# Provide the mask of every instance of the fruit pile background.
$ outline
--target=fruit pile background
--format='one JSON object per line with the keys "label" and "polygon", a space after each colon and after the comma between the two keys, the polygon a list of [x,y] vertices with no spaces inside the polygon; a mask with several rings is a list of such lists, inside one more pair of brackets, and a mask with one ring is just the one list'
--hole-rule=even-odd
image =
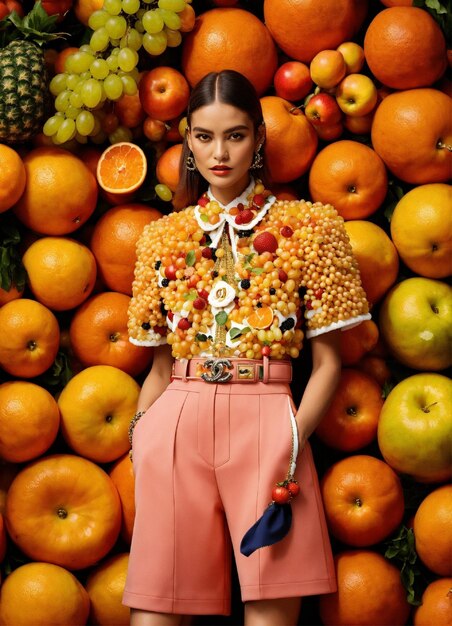
{"label": "fruit pile background", "polygon": [[[152,349],[137,347],[127,341],[127,308],[131,290],[136,242],[145,224],[171,211],[190,88],[208,71],[232,68],[246,73],[261,95],[267,134],[265,156],[278,198],[330,202],[343,216],[371,306],[372,320],[341,334],[342,376],[332,405],[312,440],[337,567],[338,593],[305,599],[299,624],[440,625],[452,624],[452,384],[450,379],[452,311],[452,235],[451,202],[452,140],[450,62],[451,9],[449,0],[192,0],[161,0],[160,15],[154,0],[44,0],[43,9],[55,18],[47,22],[39,5],[22,34],[14,34],[19,15],[29,15],[34,2],[0,1],[0,624],[14,626],[43,624],[128,624],[129,609],[120,605],[134,516],[133,476],[127,432],[141,385],[152,361]],[[239,624],[243,619],[237,583],[231,618],[198,617],[195,624]],[[295,364],[294,397],[298,401],[308,376],[309,348]],[[43,56],[30,43],[44,27]]]}

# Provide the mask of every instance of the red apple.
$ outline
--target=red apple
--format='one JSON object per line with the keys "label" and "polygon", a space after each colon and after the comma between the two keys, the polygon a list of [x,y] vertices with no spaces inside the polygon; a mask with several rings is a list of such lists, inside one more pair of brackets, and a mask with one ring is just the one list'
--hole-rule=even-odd
{"label": "red apple", "polygon": [[165,124],[163,121],[154,119],[148,116],[143,123],[143,131],[145,136],[151,141],[157,142],[162,140],[165,135],[167,129]]}
{"label": "red apple", "polygon": [[144,73],[139,85],[139,93],[142,106],[146,113],[152,118],[164,121],[172,120],[182,114],[185,110],[187,106],[190,92],[188,83],[183,75],[175,69],[165,66],[161,66]]}
{"label": "red apple", "polygon": [[308,66],[301,62],[295,61],[291,61],[283,64],[278,68],[274,76],[274,87],[277,96],[292,102],[303,99],[310,91],[313,86],[313,82],[310,75],[310,71]]}
{"label": "red apple", "polygon": [[335,98],[332,96],[324,92],[320,92],[320,93],[313,95],[305,107],[305,114],[309,121],[315,126],[330,126],[339,123],[342,117],[342,112]]}
{"label": "red apple", "polygon": [[315,129],[319,138],[323,141],[328,142],[337,140],[341,136],[343,132],[343,126],[342,121],[338,123],[329,125],[321,125],[315,126]]}
{"label": "red apple", "polygon": [[23,17],[24,11],[21,3],[17,0],[0,0],[0,19],[2,19],[14,11]]}

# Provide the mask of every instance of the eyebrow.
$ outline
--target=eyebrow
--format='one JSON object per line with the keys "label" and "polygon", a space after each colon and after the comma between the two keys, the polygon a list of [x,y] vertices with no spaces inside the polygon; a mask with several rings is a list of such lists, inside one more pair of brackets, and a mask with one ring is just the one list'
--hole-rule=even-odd
{"label": "eyebrow", "polygon": [[[225,134],[233,132],[239,130],[249,130],[249,127],[245,125],[239,125],[225,130],[224,132]],[[192,132],[197,132],[210,133],[210,134],[215,131],[213,131],[199,127],[194,127]]]}

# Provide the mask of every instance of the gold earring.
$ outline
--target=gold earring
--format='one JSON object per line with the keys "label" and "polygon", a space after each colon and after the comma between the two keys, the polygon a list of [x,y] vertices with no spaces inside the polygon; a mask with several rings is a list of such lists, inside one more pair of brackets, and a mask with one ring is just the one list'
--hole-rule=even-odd
{"label": "gold earring", "polygon": [[255,154],[254,157],[253,161],[250,167],[251,170],[255,170],[260,169],[263,167],[263,160],[262,156],[260,152],[261,148],[259,145],[258,149]]}
{"label": "gold earring", "polygon": [[189,154],[186,158],[186,169],[191,172],[193,172],[197,170],[196,164],[194,158],[192,154]]}

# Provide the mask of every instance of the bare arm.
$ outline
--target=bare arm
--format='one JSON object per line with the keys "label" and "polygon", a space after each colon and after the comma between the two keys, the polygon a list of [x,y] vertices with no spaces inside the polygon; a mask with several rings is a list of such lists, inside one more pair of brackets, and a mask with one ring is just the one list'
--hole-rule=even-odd
{"label": "bare arm", "polygon": [[137,407],[137,411],[146,411],[163,392],[169,384],[170,380],[173,358],[171,354],[171,346],[164,345],[154,348],[154,356],[151,369],[142,386],[138,400]]}
{"label": "bare arm", "polygon": [[299,407],[296,416],[298,427],[300,444],[301,448],[320,422],[330,403],[339,381],[341,370],[341,362],[339,350],[339,331],[332,331],[311,339],[313,364],[312,373],[307,384]]}

